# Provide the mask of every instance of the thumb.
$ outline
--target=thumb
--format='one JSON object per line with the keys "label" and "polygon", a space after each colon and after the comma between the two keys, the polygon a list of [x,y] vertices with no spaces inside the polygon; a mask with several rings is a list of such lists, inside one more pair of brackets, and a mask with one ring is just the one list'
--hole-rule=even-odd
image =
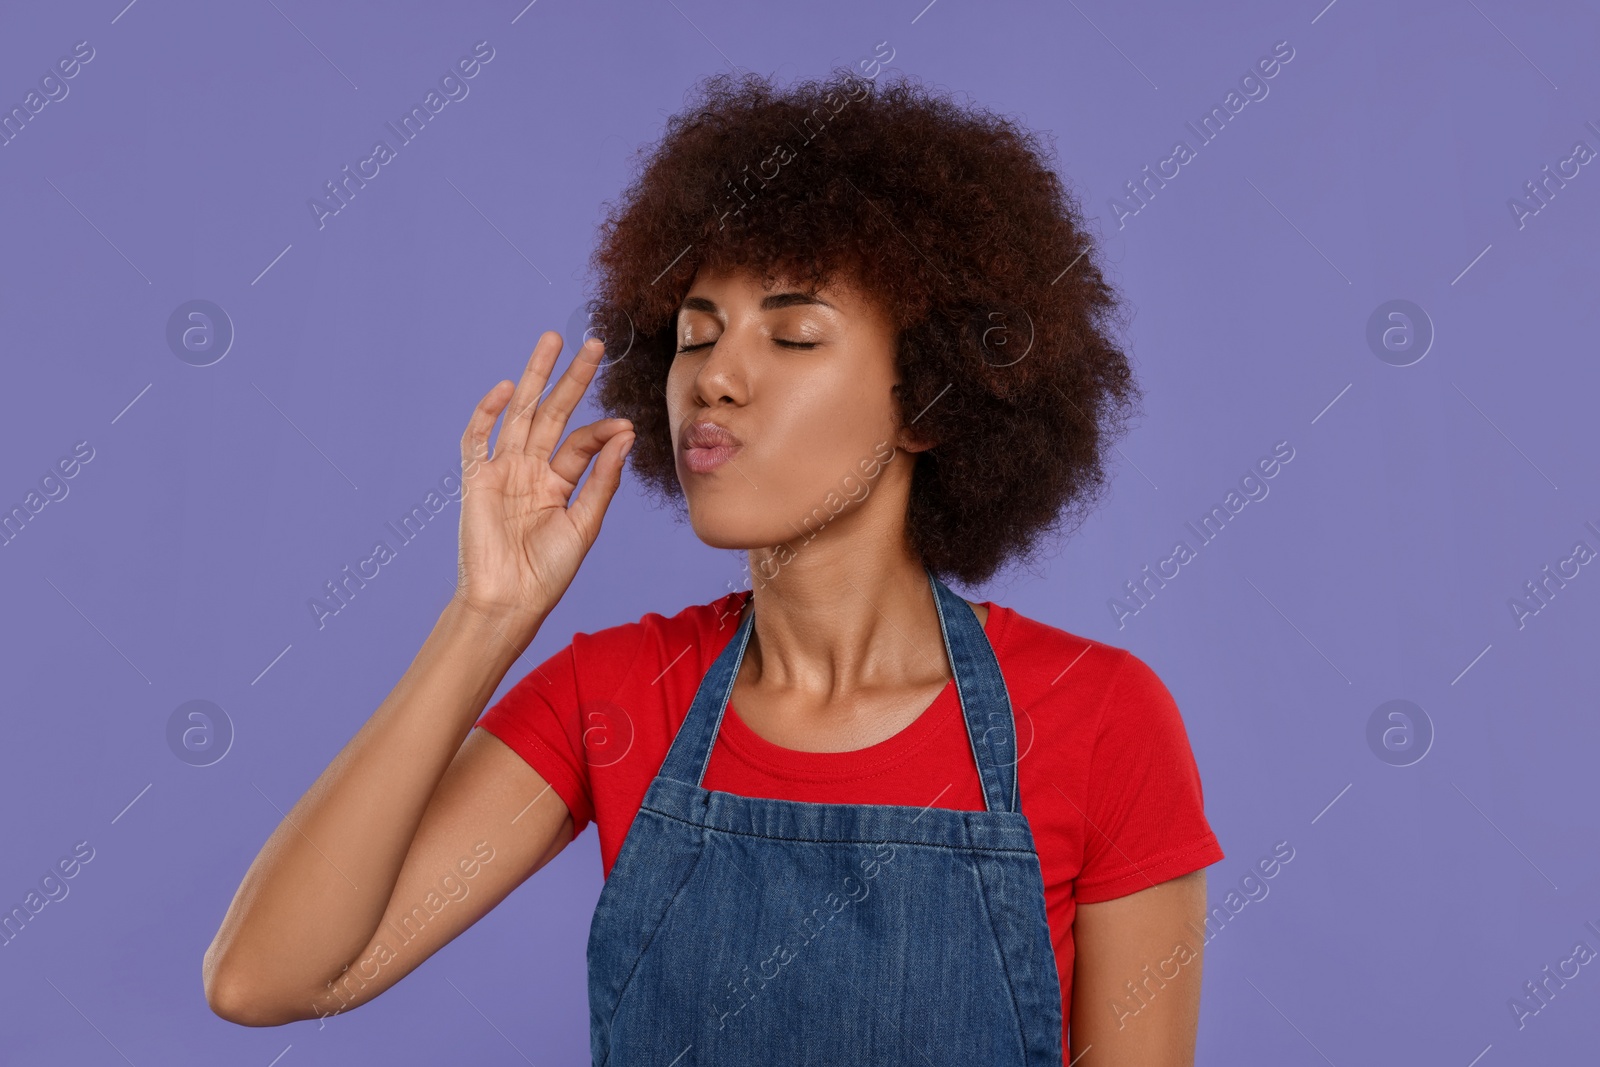
{"label": "thumb", "polygon": [[590,544],[597,537],[602,519],[620,483],[626,455],[633,445],[636,435],[631,431],[618,434],[607,441],[595,458],[591,471],[568,509],[570,517]]}

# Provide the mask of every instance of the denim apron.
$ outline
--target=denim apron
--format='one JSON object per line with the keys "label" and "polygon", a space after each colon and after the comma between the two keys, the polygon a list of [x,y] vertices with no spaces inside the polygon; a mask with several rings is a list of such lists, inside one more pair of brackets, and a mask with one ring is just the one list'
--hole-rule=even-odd
{"label": "denim apron", "polygon": [[[596,904],[587,946],[592,1061],[595,1067],[789,1067],[795,1065],[1062,1067],[1061,988],[1046,913],[1040,864],[1027,820],[1017,805],[1015,726],[1008,694],[988,637],[969,606],[929,571],[939,619],[987,809],[813,803],[742,796],[700,787],[752,628],[754,606],[707,673],[632,824]],[[928,781],[931,802],[944,783]]]}

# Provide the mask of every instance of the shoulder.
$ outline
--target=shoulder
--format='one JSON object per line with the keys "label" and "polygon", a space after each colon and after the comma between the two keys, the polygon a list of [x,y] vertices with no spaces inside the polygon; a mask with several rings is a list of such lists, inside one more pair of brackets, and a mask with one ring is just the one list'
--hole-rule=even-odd
{"label": "shoulder", "polygon": [[701,638],[720,634],[729,638],[750,593],[746,590],[726,593],[712,600],[690,604],[669,615],[654,611],[647,612],[636,620],[595,630],[575,633],[574,638],[596,649],[617,649],[658,638]]}
{"label": "shoulder", "polygon": [[1147,672],[1153,677],[1153,672],[1129,650],[1069,631],[1006,606],[990,604],[991,620],[986,630],[1008,683],[1036,684],[1041,681],[1052,690],[1065,685],[1080,693],[1087,689],[1103,689],[1126,683],[1125,675]]}
{"label": "shoulder", "polygon": [[987,628],[1014,704],[1046,711],[1057,708],[1081,726],[1094,725],[1098,732],[1119,727],[1134,729],[1179,718],[1173,697],[1155,668],[1129,649],[1077,634],[1003,606],[992,606],[996,624]]}
{"label": "shoulder", "polygon": [[573,633],[569,647],[574,665],[581,677],[593,681],[607,678],[619,684],[636,668],[654,665],[658,670],[681,656],[699,662],[708,646],[722,647],[732,636],[749,591],[728,592],[711,600],[687,605],[670,614],[650,610],[633,621]]}

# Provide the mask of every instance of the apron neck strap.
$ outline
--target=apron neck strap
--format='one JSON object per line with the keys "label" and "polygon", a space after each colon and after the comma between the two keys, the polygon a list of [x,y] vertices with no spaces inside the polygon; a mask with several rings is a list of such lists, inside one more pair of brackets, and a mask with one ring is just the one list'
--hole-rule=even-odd
{"label": "apron neck strap", "polygon": [[[1017,812],[1016,768],[1018,748],[1013,710],[999,665],[983,627],[965,601],[925,568],[934,597],[946,654],[953,669],[957,692],[988,811]],[[699,787],[709,764],[710,754],[753,628],[753,603],[734,635],[709,668],[663,762],[659,776]]]}

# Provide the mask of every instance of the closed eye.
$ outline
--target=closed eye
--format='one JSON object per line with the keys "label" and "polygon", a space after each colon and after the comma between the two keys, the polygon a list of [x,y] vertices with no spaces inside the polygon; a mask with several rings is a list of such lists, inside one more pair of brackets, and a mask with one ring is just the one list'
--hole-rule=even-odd
{"label": "closed eye", "polygon": [[[775,343],[786,347],[798,349],[810,349],[818,346],[817,342],[802,342],[779,339],[774,339]],[[712,341],[692,345],[682,346],[677,349],[677,353],[685,353],[708,347],[716,342]]]}

